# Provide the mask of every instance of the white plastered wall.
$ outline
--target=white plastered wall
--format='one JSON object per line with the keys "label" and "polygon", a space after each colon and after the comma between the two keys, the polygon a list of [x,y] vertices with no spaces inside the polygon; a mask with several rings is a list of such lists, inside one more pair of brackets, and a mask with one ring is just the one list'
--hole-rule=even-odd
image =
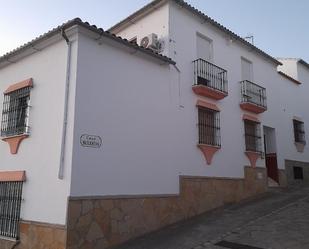
{"label": "white plastered wall", "polygon": [[[69,189],[71,178],[71,164],[73,124],[74,112],[69,111],[65,162],[64,167],[64,179],[58,179],[58,173],[60,161],[60,151],[63,125],[64,107],[64,93],[66,77],[67,55],[67,43],[60,37],[57,42],[39,51],[5,67],[0,69],[0,91],[2,92],[10,85],[29,78],[33,78],[33,88],[30,94],[30,115],[29,119],[30,133],[29,137],[21,142],[17,155],[12,155],[9,150],[9,145],[5,142],[1,140],[0,147],[0,171],[26,170],[26,180],[23,186],[23,197],[21,209],[21,219],[26,220],[65,225],[66,221],[67,198],[69,194]],[[74,110],[75,94],[75,88],[74,84],[75,80],[77,41],[75,40],[72,45],[70,95],[69,100],[69,108]],[[3,94],[0,97],[0,113],[2,110]],[[44,43],[40,45],[44,48]]]}
{"label": "white plastered wall", "polygon": [[142,20],[135,21],[129,26],[123,30],[117,32],[117,36],[118,35],[129,40],[137,36],[137,43],[140,44],[141,39],[149,34],[154,33],[158,35],[158,39],[162,42],[163,46],[162,54],[167,54],[169,50],[168,46],[170,43],[168,35],[169,31],[169,4],[163,4],[165,5],[158,6],[150,15],[146,15]]}
{"label": "white plastered wall", "polygon": [[[241,79],[241,57],[245,58],[253,63],[253,81],[261,86],[265,87],[267,92],[268,111],[258,116],[262,124],[276,129],[276,139],[278,146],[278,164],[279,168],[284,168],[284,159],[291,159],[305,161],[309,161],[308,147],[303,153],[297,152],[294,143],[292,120],[293,115],[300,115],[305,118],[305,107],[309,100],[307,97],[302,94],[303,89],[294,83],[284,78],[277,73],[276,66],[268,60],[241,44],[188,11],[180,7],[176,3],[171,3],[170,12],[170,39],[176,41],[175,46],[175,51],[170,51],[171,54],[177,54],[176,61],[178,66],[182,72],[183,86],[182,92],[185,109],[191,117],[186,120],[194,120],[194,107],[192,103],[197,97],[190,93],[193,72],[191,63],[196,57],[195,39],[196,33],[200,33],[207,37],[213,41],[214,59],[214,63],[228,71],[229,89],[229,96],[223,100],[215,102],[221,108],[221,135],[222,147],[220,151],[215,154],[211,167],[204,167],[203,171],[195,169],[193,166],[184,169],[186,173],[193,174],[204,174],[212,176],[243,176],[243,166],[248,164],[248,160],[244,155],[244,130],[241,118],[245,112],[239,108],[240,96],[240,89],[239,82]],[[262,160],[257,161],[258,166],[265,166],[265,162]],[[197,133],[192,133],[188,137],[192,137]],[[195,159],[191,158],[189,160],[193,161]],[[210,103],[215,101],[208,100]],[[297,96],[301,96],[300,100]],[[193,122],[189,125],[192,126]]]}
{"label": "white plastered wall", "polygon": [[[245,147],[244,130],[242,117],[246,112],[240,109],[241,57],[245,58],[253,63],[253,81],[266,88],[268,101],[268,111],[257,116],[263,125],[276,129],[276,137],[279,168],[284,169],[284,159],[309,161],[307,145],[304,153],[297,152],[294,143],[292,121],[294,114],[306,118],[304,106],[305,98],[300,101],[293,99],[302,89],[297,85],[277,73],[276,64],[246,47],[178,5],[172,4],[155,10],[154,15],[150,14],[117,34],[129,38],[138,34],[147,34],[149,27],[143,28],[148,23],[159,36],[165,37],[166,33],[159,26],[168,26],[168,50],[163,53],[171,56],[177,63],[178,72],[171,66],[168,70],[150,62],[103,43],[99,46],[85,37],[80,39],[80,60],[78,65],[77,94],[78,102],[76,120],[71,196],[98,195],[151,194],[164,194],[179,193],[179,175],[215,176],[220,177],[244,177],[244,165],[249,165],[249,159],[244,155]],[[214,63],[228,71],[229,89],[229,96],[219,102],[197,96],[192,92],[193,76],[193,68],[192,61],[196,59],[196,33],[202,34],[213,41]],[[201,152],[196,146],[198,139],[196,102],[198,98],[214,103],[221,109],[221,138],[222,148],[215,154],[211,166],[207,165]],[[104,145],[99,149],[82,148],[79,144],[80,135],[84,133],[101,136]],[[162,23],[157,27],[155,23],[149,21],[155,16],[164,16],[167,8],[169,17],[166,24]],[[256,166],[265,167],[264,159],[259,159]]]}
{"label": "white plastered wall", "polygon": [[278,70],[281,71],[286,74],[297,80],[299,80],[298,72],[297,67],[297,63],[298,59],[297,59],[290,58],[292,59],[285,58],[287,59],[282,58],[284,59],[279,59],[279,61],[283,64],[279,66],[278,65]]}
{"label": "white plastered wall", "polygon": [[[79,59],[78,63],[74,144],[74,152],[72,176],[71,196],[137,194],[174,193],[178,191],[178,175],[175,171],[175,166],[178,162],[177,155],[180,151],[174,149],[179,142],[179,130],[178,83],[172,78],[178,75],[173,67],[160,60],[155,60],[150,56],[146,55],[131,48],[127,48],[112,41],[105,40],[99,43],[84,35],[79,35]],[[79,139],[82,134],[101,136],[102,146],[98,148],[82,147]]]}

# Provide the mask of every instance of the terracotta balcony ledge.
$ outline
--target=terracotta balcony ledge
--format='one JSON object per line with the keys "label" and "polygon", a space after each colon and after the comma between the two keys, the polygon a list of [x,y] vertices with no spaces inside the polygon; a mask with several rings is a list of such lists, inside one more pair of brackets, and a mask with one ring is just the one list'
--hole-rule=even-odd
{"label": "terracotta balcony ledge", "polygon": [[266,107],[260,106],[250,102],[244,102],[240,104],[241,109],[251,112],[258,114],[265,112],[267,109]]}
{"label": "terracotta balcony ledge", "polygon": [[193,92],[197,95],[198,95],[211,98],[216,100],[220,100],[228,96],[228,94],[227,93],[210,87],[202,85],[193,85],[192,88]]}

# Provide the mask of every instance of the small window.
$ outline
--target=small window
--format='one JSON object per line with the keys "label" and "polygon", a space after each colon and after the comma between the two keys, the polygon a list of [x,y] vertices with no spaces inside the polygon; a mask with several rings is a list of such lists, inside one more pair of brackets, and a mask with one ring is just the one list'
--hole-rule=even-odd
{"label": "small window", "polygon": [[219,112],[214,110],[203,107],[199,107],[198,110],[198,118],[199,140],[199,144],[205,144],[215,146],[221,146],[220,131],[220,121]]}
{"label": "small window", "polygon": [[293,122],[294,130],[294,134],[295,142],[300,143],[306,144],[304,143],[306,143],[305,139],[305,135],[304,124],[302,121],[296,120],[294,118]]}
{"label": "small window", "polygon": [[294,166],[293,168],[294,178],[296,180],[303,180],[303,169],[302,167],[298,167]]}
{"label": "small window", "polygon": [[28,121],[29,113],[30,91],[31,87],[29,86],[4,94],[3,110],[2,114],[1,131],[1,137],[7,137],[25,134],[29,133]]}
{"label": "small window", "polygon": [[20,212],[22,196],[22,189],[23,181],[10,181],[8,182],[0,182],[0,236],[8,237],[9,238],[18,239],[19,229]]}
{"label": "small window", "polygon": [[260,125],[259,123],[249,120],[244,120],[245,133],[245,137],[246,151],[261,152],[261,142]]}

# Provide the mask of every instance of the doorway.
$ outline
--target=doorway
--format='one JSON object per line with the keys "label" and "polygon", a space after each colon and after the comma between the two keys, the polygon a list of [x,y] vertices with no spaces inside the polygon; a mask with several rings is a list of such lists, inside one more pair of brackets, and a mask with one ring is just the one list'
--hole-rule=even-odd
{"label": "doorway", "polygon": [[267,171],[268,178],[270,178],[274,181],[279,184],[278,166],[277,161],[277,155],[276,136],[275,129],[273,128],[264,126],[263,129],[264,139],[264,143],[265,159]]}

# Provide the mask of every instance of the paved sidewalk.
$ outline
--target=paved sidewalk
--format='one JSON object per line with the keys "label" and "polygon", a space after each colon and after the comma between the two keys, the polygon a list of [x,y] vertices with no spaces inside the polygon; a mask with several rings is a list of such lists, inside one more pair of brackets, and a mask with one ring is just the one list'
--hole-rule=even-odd
{"label": "paved sidewalk", "polygon": [[309,186],[286,189],[274,189],[254,200],[246,201],[204,214],[184,222],[181,222],[151,234],[142,237],[117,248],[118,249],[221,249],[227,248],[238,249],[309,249]]}

